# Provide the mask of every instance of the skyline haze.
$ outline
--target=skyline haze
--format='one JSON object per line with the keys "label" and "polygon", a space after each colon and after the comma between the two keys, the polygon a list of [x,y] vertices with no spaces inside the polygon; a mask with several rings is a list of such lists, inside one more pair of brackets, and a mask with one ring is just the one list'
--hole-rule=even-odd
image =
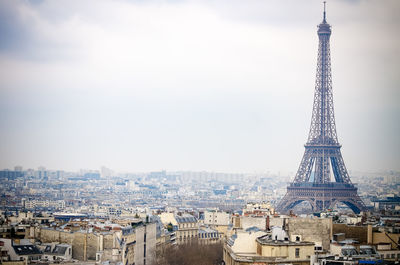
{"label": "skyline haze", "polygon": [[[193,170],[236,172],[273,171],[296,171],[303,152],[310,125],[318,47],[316,27],[322,20],[322,1],[249,1],[109,1],[0,1],[0,33],[3,37],[0,46],[0,132],[1,168],[12,168],[16,165],[32,168],[42,167],[77,171],[81,168],[97,169],[104,165],[117,171]],[[327,2],[327,20],[332,26],[331,46],[333,91],[337,130],[347,168],[351,171],[400,170],[400,111],[399,98],[400,38],[398,34],[400,2],[393,1],[343,1]]]}

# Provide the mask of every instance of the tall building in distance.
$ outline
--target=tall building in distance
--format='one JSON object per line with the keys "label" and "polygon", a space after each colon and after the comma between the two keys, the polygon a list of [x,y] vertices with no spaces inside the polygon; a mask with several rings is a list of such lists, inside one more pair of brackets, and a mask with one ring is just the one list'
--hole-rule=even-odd
{"label": "tall building in distance", "polygon": [[357,189],[351,181],[348,173],[340,150],[341,146],[338,141],[335,122],[333,99],[331,70],[330,47],[331,26],[327,23],[326,18],[325,1],[324,3],[324,10],[322,23],[318,25],[318,32],[319,42],[316,81],[312,114],[311,124],[307,143],[305,145],[305,152],[294,180],[287,188],[287,192],[278,205],[277,210],[282,212],[286,212],[294,207],[301,202],[306,201],[310,203],[313,211],[322,211],[333,206],[340,201],[357,213],[365,209],[365,205],[357,193]]}

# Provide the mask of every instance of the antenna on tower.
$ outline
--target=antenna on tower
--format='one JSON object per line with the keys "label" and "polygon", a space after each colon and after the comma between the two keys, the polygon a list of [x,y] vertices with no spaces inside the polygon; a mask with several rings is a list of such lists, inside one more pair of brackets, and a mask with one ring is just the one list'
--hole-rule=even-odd
{"label": "antenna on tower", "polygon": [[324,6],[323,19],[324,24],[325,22],[326,24],[326,1],[323,2]]}

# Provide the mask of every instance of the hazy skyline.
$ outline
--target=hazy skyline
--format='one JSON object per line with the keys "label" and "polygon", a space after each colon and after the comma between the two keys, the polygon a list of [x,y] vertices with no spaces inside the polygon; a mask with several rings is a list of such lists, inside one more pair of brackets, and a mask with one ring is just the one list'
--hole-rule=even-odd
{"label": "hazy skyline", "polygon": [[[15,165],[34,168],[42,166],[52,169],[77,170],[81,168],[98,168],[103,165],[118,171],[185,170],[200,170],[234,172],[275,171],[296,171],[303,154],[311,119],[318,45],[317,26],[322,20],[322,1],[227,1],[127,1],[66,1],[12,1],[0,0],[0,147],[1,153],[0,168],[11,168]],[[327,21],[332,25],[331,48],[334,102],[338,134],[344,160],[349,171],[364,170],[400,170],[400,74],[399,1],[351,1],[339,0],[327,2]]]}

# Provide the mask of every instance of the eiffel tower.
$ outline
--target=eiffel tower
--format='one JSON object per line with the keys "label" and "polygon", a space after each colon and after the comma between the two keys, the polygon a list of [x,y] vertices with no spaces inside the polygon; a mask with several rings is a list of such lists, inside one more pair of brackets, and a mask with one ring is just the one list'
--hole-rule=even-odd
{"label": "eiffel tower", "polygon": [[[312,114],[311,125],[307,142],[305,145],[305,152],[293,182],[287,187],[287,192],[277,206],[277,210],[283,213],[288,211],[303,201],[309,202],[314,212],[318,212],[332,207],[338,202],[344,203],[356,213],[367,209],[357,193],[357,189],[352,183],[344,163],[340,149],[341,147],[338,141],[335,122],[334,113],[331,70],[330,45],[331,26],[326,21],[325,1],[324,4],[323,21],[318,26],[319,45],[317,66],[316,81]],[[334,181],[331,181],[331,172],[333,173]]]}

